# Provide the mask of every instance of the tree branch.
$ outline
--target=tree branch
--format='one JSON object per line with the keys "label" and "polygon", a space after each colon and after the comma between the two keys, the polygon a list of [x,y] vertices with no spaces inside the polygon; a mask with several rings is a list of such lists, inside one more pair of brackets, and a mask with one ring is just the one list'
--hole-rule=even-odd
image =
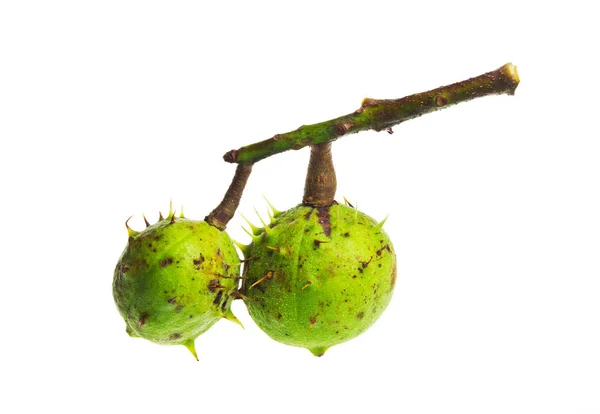
{"label": "tree branch", "polygon": [[230,151],[223,156],[224,160],[231,163],[246,164],[256,162],[272,155],[292,149],[297,150],[307,146],[331,142],[345,135],[371,129],[376,131],[389,130],[392,126],[428,113],[479,97],[490,95],[506,94],[513,95],[519,83],[519,76],[515,66],[509,63],[498,69],[473,78],[429,91],[394,100],[381,100],[365,98],[360,108],[351,114],[313,125],[304,125],[293,131],[276,135],[269,139]]}

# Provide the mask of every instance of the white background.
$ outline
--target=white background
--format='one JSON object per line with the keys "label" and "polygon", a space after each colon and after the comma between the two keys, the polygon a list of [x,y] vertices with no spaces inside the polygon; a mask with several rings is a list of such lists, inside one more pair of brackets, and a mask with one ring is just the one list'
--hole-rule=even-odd
{"label": "white background", "polygon": [[[285,2],[13,1],[0,4],[1,274],[1,412],[124,413],[207,412],[280,413],[395,412],[418,413],[600,413],[600,157],[597,20],[589,2],[346,1],[342,3],[305,1],[294,7]],[[378,322],[361,337],[331,349],[323,358],[274,342],[258,330],[239,301],[233,307],[246,329],[223,320],[196,341],[199,363],[182,347],[167,347],[129,338],[111,297],[113,268],[126,242],[125,220],[133,213],[132,227],[143,228],[141,212],[154,221],[173,199],[175,207],[184,204],[187,217],[201,219],[219,202],[235,170],[220,158],[226,151],[306,125],[353,112],[364,97],[397,98],[482,74],[511,61],[517,66],[522,80],[515,96],[486,97],[396,126],[394,134],[366,132],[345,137],[334,145],[339,200],[344,196],[378,220],[390,215],[386,227],[399,255],[398,282],[392,302]],[[300,203],[308,149],[279,155],[256,164],[239,211],[249,216],[265,211],[264,193],[279,210]],[[233,238],[248,243],[237,215],[228,228]]]}

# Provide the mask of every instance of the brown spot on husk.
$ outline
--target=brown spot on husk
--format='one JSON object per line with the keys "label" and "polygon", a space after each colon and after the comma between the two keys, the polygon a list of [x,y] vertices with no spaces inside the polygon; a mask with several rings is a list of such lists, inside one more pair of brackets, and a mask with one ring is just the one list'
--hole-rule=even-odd
{"label": "brown spot on husk", "polygon": [[201,253],[197,259],[193,259],[193,262],[196,267],[199,267],[205,260],[202,254]]}
{"label": "brown spot on husk", "polygon": [[378,250],[377,249],[376,255],[380,257],[383,250],[387,250],[390,254],[391,252],[391,250],[388,244],[387,244],[383,246],[383,247]]}
{"label": "brown spot on husk", "polygon": [[364,318],[365,313],[363,311],[359,312],[356,316],[359,320],[360,319]]}
{"label": "brown spot on husk", "polygon": [[173,263],[173,258],[166,258],[160,262],[160,266],[164,268],[165,266],[170,265]]}
{"label": "brown spot on husk", "polygon": [[305,218],[308,221],[310,218],[314,210],[314,208],[310,208],[308,212],[306,213]]}
{"label": "brown spot on husk", "polygon": [[373,257],[371,256],[369,260],[366,262],[360,262],[362,266],[362,268],[367,268],[370,262],[372,261]]}
{"label": "brown spot on husk", "polygon": [[137,327],[140,328],[145,325],[149,314],[145,313],[144,314],[143,313],[137,323]]}
{"label": "brown spot on husk", "polygon": [[217,289],[222,287],[217,279],[211,279],[208,286],[209,291],[214,293]]}
{"label": "brown spot on husk", "polygon": [[181,334],[178,333],[174,333],[170,335],[169,339],[172,340],[176,340],[180,338],[181,338]]}
{"label": "brown spot on husk", "polygon": [[315,247],[315,249],[319,247],[323,243],[328,243],[328,241],[326,241],[314,239],[313,243]]}
{"label": "brown spot on husk", "polygon": [[221,308],[222,312],[226,312],[227,302],[228,304],[228,299],[227,297],[223,303],[222,302]]}
{"label": "brown spot on husk", "polygon": [[323,231],[327,237],[331,237],[331,224],[329,211],[330,207],[326,206],[327,207],[318,207],[317,210],[317,215],[319,223],[322,227]]}
{"label": "brown spot on husk", "polygon": [[213,304],[218,305],[221,301],[223,295],[223,291],[221,289],[217,294],[213,302]]}

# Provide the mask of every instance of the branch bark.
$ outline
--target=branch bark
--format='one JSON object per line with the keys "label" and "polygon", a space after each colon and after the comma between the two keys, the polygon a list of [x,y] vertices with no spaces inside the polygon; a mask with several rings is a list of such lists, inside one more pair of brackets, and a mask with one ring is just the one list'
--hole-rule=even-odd
{"label": "branch bark", "polygon": [[227,152],[223,157],[226,162],[244,164],[253,163],[281,152],[300,149],[304,147],[331,142],[343,136],[365,130],[389,131],[392,126],[428,113],[479,97],[502,94],[513,95],[519,83],[519,76],[516,68],[512,63],[508,63],[498,69],[470,79],[428,91],[393,100],[364,99],[360,108],[351,114],[313,125],[304,125],[293,131],[276,135],[269,139]]}

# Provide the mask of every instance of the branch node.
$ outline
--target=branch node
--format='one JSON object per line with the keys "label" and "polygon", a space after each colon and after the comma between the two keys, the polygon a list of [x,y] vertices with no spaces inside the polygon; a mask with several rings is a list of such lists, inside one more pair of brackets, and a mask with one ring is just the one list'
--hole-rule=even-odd
{"label": "branch node", "polygon": [[231,150],[225,154],[224,154],[223,158],[226,162],[231,163],[235,163],[237,159],[238,150],[234,149],[232,150]]}

